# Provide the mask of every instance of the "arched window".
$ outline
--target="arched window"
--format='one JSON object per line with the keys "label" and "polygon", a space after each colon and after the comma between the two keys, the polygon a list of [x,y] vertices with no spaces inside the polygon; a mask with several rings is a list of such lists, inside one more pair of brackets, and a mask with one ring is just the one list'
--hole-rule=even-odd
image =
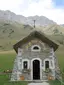
{"label": "arched window", "polygon": [[49,61],[45,61],[45,68],[46,70],[49,69]]}
{"label": "arched window", "polygon": [[45,71],[50,69],[50,60],[51,59],[47,58],[45,59],[44,60],[44,69]]}
{"label": "arched window", "polygon": [[24,61],[23,64],[24,69],[27,69],[28,67],[28,62],[26,61]]}
{"label": "arched window", "polygon": [[22,69],[29,69],[29,60],[27,59],[23,59],[22,62]]}
{"label": "arched window", "polygon": [[39,48],[40,47],[36,46],[32,49],[37,50],[39,50]]}
{"label": "arched window", "polygon": [[31,47],[31,51],[40,51],[41,49],[39,45],[34,45]]}

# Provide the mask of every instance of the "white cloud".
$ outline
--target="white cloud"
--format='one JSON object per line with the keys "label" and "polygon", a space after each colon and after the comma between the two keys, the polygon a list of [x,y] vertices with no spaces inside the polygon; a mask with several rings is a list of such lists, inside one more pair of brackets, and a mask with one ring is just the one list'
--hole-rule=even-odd
{"label": "white cloud", "polygon": [[14,12],[18,12],[16,13],[20,12],[20,3],[22,5],[23,4],[23,0],[0,0],[0,9],[3,10],[10,10]]}
{"label": "white cloud", "polygon": [[12,10],[10,11],[17,13],[15,14],[20,14],[25,16],[29,16],[40,15],[38,16],[42,15],[40,16],[45,16],[50,19],[53,20],[59,24],[64,24],[64,13],[63,9],[59,9],[54,7],[54,3],[52,2],[55,0],[35,0],[37,1],[31,0],[0,0],[0,9],[3,10]]}
{"label": "white cloud", "polygon": [[30,7],[22,13],[24,16],[35,16],[33,15],[45,16],[50,19],[53,20],[59,24],[63,24],[64,22],[63,18],[64,20],[64,11],[62,9],[58,9],[54,8],[54,2],[53,4],[52,0],[40,0],[40,2],[38,3],[32,3],[28,6]]}

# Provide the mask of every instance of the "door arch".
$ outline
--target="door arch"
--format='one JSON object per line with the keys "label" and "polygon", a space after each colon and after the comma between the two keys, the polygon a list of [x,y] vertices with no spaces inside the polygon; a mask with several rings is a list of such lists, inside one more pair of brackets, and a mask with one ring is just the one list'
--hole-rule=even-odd
{"label": "door arch", "polygon": [[[34,60],[38,60],[40,62],[40,80],[42,80],[42,60],[39,58],[33,58],[31,61],[31,80],[36,80],[34,79],[33,78],[33,62]],[[35,79],[38,80],[39,80],[39,79]]]}
{"label": "door arch", "polygon": [[36,59],[36,60],[33,61],[33,80],[39,80],[40,78],[40,61]]}

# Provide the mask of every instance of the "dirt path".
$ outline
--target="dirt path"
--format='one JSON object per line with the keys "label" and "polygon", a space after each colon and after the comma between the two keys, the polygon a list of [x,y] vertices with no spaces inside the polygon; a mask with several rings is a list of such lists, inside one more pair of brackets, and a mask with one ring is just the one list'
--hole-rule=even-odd
{"label": "dirt path", "polygon": [[11,51],[0,51],[0,54],[4,54],[11,53],[15,53],[15,51],[13,50],[9,50]]}

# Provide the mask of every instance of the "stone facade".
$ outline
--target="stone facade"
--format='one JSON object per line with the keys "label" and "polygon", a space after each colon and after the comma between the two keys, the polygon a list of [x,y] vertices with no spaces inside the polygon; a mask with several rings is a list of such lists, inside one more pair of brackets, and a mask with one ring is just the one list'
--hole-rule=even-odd
{"label": "stone facade", "polygon": [[52,80],[56,79],[56,71],[58,70],[57,67],[59,68],[58,65],[56,57],[54,53],[54,48],[49,46],[47,43],[43,42],[39,39],[35,37],[32,39],[31,39],[24,44],[22,46],[20,43],[20,46],[18,48],[17,56],[14,62],[13,72],[12,73],[11,77],[11,81],[15,81],[30,80],[30,81],[37,80],[48,80],[50,78],[54,79]]}

